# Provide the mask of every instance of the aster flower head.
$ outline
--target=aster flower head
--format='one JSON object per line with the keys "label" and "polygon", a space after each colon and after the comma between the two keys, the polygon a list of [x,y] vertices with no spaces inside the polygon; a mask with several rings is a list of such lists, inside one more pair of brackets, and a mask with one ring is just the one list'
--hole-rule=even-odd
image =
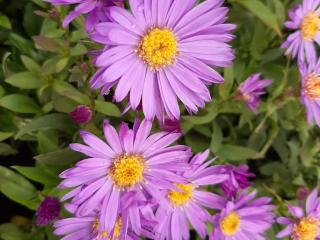
{"label": "aster flower head", "polygon": [[251,184],[249,180],[249,178],[255,177],[255,174],[249,172],[249,166],[245,165],[236,166],[229,164],[219,167],[222,174],[226,174],[229,176],[225,181],[220,184],[220,187],[223,192],[227,197],[231,197],[236,196],[237,192],[244,189],[248,188]]}
{"label": "aster flower head", "polygon": [[45,197],[45,198],[40,204],[37,210],[36,215],[36,224],[40,226],[44,226],[47,225],[53,221],[57,220],[59,218],[61,206],[60,205],[59,199],[55,197]]}
{"label": "aster flower head", "polygon": [[[129,192],[125,194],[120,203],[121,212],[117,217],[114,227],[110,233],[107,232],[100,223],[101,213],[102,212],[94,213],[88,216],[82,216],[64,219],[55,222],[54,226],[56,235],[64,236],[66,237],[62,239],[83,240],[88,239],[92,240],[129,239],[140,239],[133,230],[137,225],[141,224],[141,230],[140,232],[141,236],[153,239],[154,237],[152,230],[155,224],[155,220],[151,207],[142,195],[138,196],[136,192]],[[130,221],[130,215],[135,216],[138,220],[134,222]],[[132,194],[136,196],[135,198],[131,198]]]}
{"label": "aster flower head", "polygon": [[214,160],[206,161],[209,151],[195,155],[190,162],[191,168],[183,172],[183,176],[189,181],[186,183],[175,183],[176,189],[166,191],[165,194],[171,204],[171,207],[159,207],[156,213],[158,224],[155,228],[155,233],[158,239],[172,239],[176,240],[183,239],[187,240],[190,239],[188,224],[189,222],[203,239],[207,235],[206,228],[206,222],[212,218],[205,208],[218,209],[225,205],[225,199],[213,193],[205,191],[200,188],[202,186],[218,184],[226,179],[228,175],[220,174],[216,166],[209,166]]}
{"label": "aster flower head", "polygon": [[258,107],[260,103],[260,96],[264,94],[265,92],[265,88],[271,84],[272,84],[272,80],[269,80],[261,79],[261,75],[262,74],[258,73],[250,76],[240,85],[238,90],[237,97],[235,97],[239,100],[244,100],[249,108],[253,111],[256,112]]}
{"label": "aster flower head", "polygon": [[90,122],[93,114],[91,109],[87,106],[83,105],[78,105],[73,111],[69,113],[70,116],[74,121],[75,122],[79,124],[85,124]]}
{"label": "aster flower head", "polygon": [[285,217],[279,217],[277,220],[278,224],[287,225],[282,231],[277,234],[277,238],[283,238],[290,235],[293,240],[316,240],[320,238],[320,199],[318,196],[318,190],[314,189],[307,198],[305,204],[305,209],[299,206],[293,206],[289,205],[288,207],[289,213],[293,216],[289,218]]}
{"label": "aster flower head", "polygon": [[171,119],[180,119],[179,99],[190,113],[194,113],[205,106],[205,103],[210,101],[211,97],[206,85],[223,82],[223,78],[211,67],[226,67],[231,65],[234,55],[231,48],[227,43],[234,38],[230,33],[235,27],[235,25],[225,23],[228,8],[222,6],[224,0],[208,0],[197,5],[195,0],[170,0],[166,1],[150,0],[145,1],[139,0],[129,0],[131,12],[119,7],[112,7],[108,9],[111,22],[98,23],[95,28],[95,33],[91,35],[92,39],[108,46],[103,51],[97,58],[95,62],[96,66],[100,68],[90,81],[93,89],[102,88],[101,93],[107,93],[111,87],[116,86],[114,100],[120,102],[127,98],[129,107],[136,110],[141,103],[146,118],[150,120],[156,116],[162,121],[165,114]]}
{"label": "aster flower head", "polygon": [[289,13],[289,19],[286,23],[285,21],[285,25],[288,29],[296,31],[294,33],[290,34],[286,41],[283,43],[282,47],[287,49],[285,53],[286,55],[291,54],[293,58],[299,57],[298,58],[299,61],[312,60],[316,59],[316,55],[315,42],[318,46],[320,42],[320,3],[318,0],[303,0],[302,4],[294,7]]}
{"label": "aster flower head", "polygon": [[[152,123],[146,120],[140,122],[136,120],[131,130],[125,122],[120,127],[119,134],[113,126],[107,121],[104,122],[104,133],[107,143],[91,133],[84,131],[81,132],[81,136],[86,145],[80,144],[71,144],[70,147],[75,151],[85,154],[87,158],[77,163],[76,166],[63,172],[60,177],[64,179],[59,186],[62,188],[75,188],[64,196],[63,200],[72,199],[70,204],[68,210],[79,216],[87,216],[98,209],[101,212],[99,221],[104,230],[110,235],[120,211],[120,202],[125,196],[129,196],[127,202],[132,201],[132,198],[143,195],[151,197],[161,205],[166,205],[167,201],[163,197],[160,191],[163,189],[173,188],[172,182],[183,182],[185,179],[174,172],[178,169],[185,169],[188,167],[187,162],[191,154],[190,149],[183,145],[169,146],[180,137],[180,133],[159,132],[154,134],[150,134]],[[129,214],[130,221],[136,223],[135,228],[137,235],[141,230],[141,225],[137,218],[138,214]],[[129,192],[137,192],[137,194],[125,195]]]}
{"label": "aster flower head", "polygon": [[46,1],[52,3],[50,4],[59,5],[74,5],[76,6],[73,11],[70,12],[65,18],[63,22],[63,27],[66,28],[74,19],[83,14],[88,14],[87,18],[86,27],[87,31],[93,30],[92,29],[93,25],[99,22],[99,19],[107,19],[107,16],[105,14],[104,8],[110,6],[117,4],[117,5],[121,4],[124,0],[44,0]]}
{"label": "aster flower head", "polygon": [[273,212],[274,206],[270,204],[271,200],[270,198],[264,197],[254,199],[256,195],[256,191],[251,192],[243,191],[237,197],[232,200],[227,202],[225,206],[221,211],[221,212],[215,215],[213,220],[214,228],[209,240],[245,240],[243,239],[258,240],[265,239],[265,232],[271,227],[274,220],[274,216]]}
{"label": "aster flower head", "polygon": [[307,64],[303,62],[299,62],[299,68],[301,76],[301,99],[303,104],[305,105],[306,109],[307,120],[309,124],[313,124],[314,119],[318,126],[320,126],[320,59],[317,61],[311,62]]}

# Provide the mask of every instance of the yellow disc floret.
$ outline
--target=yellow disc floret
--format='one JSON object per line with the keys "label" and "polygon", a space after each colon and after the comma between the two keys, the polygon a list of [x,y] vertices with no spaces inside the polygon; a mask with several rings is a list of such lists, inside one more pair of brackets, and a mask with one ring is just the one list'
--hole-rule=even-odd
{"label": "yellow disc floret", "polygon": [[143,174],[145,167],[144,162],[145,164],[145,161],[143,157],[139,155],[128,154],[124,154],[115,159],[112,165],[109,170],[109,174],[112,178],[113,181],[116,186],[120,188],[131,187],[140,182],[143,180]]}
{"label": "yellow disc floret", "polygon": [[314,13],[313,12],[308,14],[303,18],[301,25],[301,35],[303,39],[308,40],[313,40],[319,31],[320,27],[320,20],[318,16]]}
{"label": "yellow disc floret", "polygon": [[177,45],[177,41],[172,31],[167,28],[153,28],[142,38],[137,48],[137,52],[140,58],[145,62],[152,68],[157,70],[174,63],[175,58],[178,54]]}
{"label": "yellow disc floret", "polygon": [[113,238],[119,239],[118,238],[120,237],[122,225],[122,219],[123,218],[119,217],[118,218],[115,225],[113,234]]}
{"label": "yellow disc floret", "polygon": [[306,77],[305,82],[303,89],[305,95],[310,99],[315,99],[320,98],[320,74],[311,73]]}
{"label": "yellow disc floret", "polygon": [[293,236],[295,239],[304,240],[314,240],[317,238],[319,230],[319,220],[315,218],[302,218],[299,222],[294,225],[293,232]]}
{"label": "yellow disc floret", "polygon": [[240,218],[238,214],[234,212],[230,212],[227,216],[224,217],[220,223],[220,228],[224,235],[228,236],[232,236],[237,233],[238,229],[239,231],[240,223]]}
{"label": "yellow disc floret", "polygon": [[175,186],[181,191],[174,191],[176,190],[169,191],[168,196],[168,198],[173,205],[176,206],[183,206],[192,196],[193,186],[190,184],[175,184]]}
{"label": "yellow disc floret", "polygon": [[[100,223],[98,218],[93,222],[92,227],[93,231],[96,233],[98,233],[98,239],[101,240],[111,240],[111,238],[109,234],[104,230],[99,233],[99,227]],[[120,239],[119,238],[121,233],[122,223],[122,219],[120,215],[117,219],[117,220],[114,227],[112,240]]]}

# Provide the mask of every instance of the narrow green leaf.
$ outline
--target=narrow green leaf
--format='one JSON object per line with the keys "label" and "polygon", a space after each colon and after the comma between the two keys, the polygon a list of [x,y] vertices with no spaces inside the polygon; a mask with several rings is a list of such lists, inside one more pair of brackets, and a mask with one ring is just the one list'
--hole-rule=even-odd
{"label": "narrow green leaf", "polygon": [[59,94],[63,96],[67,97],[77,102],[78,103],[86,105],[90,105],[91,102],[89,97],[82,93],[70,84],[66,82],[58,81],[56,82],[55,82],[53,86],[55,91]]}
{"label": "narrow green leaf", "polygon": [[237,2],[241,4],[251,11],[251,12],[269,27],[278,35],[281,36],[281,31],[277,21],[277,17],[275,15],[262,1],[256,0],[238,0]]}
{"label": "narrow green leaf", "polygon": [[39,201],[37,197],[37,189],[26,179],[20,175],[9,169],[4,167],[0,166],[0,189],[2,193],[12,200],[21,204],[33,210],[37,208]]}
{"label": "narrow green leaf", "polygon": [[116,105],[112,103],[99,100],[96,100],[95,103],[95,110],[104,114],[108,116],[119,117],[121,116],[121,112],[120,111]]}
{"label": "narrow green leaf", "polygon": [[15,112],[20,113],[38,113],[41,111],[40,108],[37,103],[36,103],[30,98],[26,96],[18,94],[11,94],[13,95],[8,95],[1,98],[0,101],[0,106],[8,109]]}
{"label": "narrow green leaf", "polygon": [[38,166],[34,167],[13,166],[12,166],[11,168],[15,169],[17,171],[21,174],[29,179],[34,181],[37,182],[48,185],[54,185],[58,183],[59,182],[59,178],[51,175],[42,168]]}
{"label": "narrow green leaf", "polygon": [[40,65],[31,58],[27,56],[22,55],[21,58],[22,61],[24,65],[30,72],[35,73],[40,73],[41,71]]}
{"label": "narrow green leaf", "polygon": [[71,136],[77,129],[77,127],[67,114],[63,114],[57,113],[53,113],[35,119],[30,122],[22,128],[21,128],[19,132],[17,133],[16,138],[18,138],[24,135],[24,134],[31,133],[36,131],[53,129],[62,131],[67,133]]}
{"label": "narrow green leaf", "polygon": [[6,82],[11,85],[17,87],[24,89],[36,89],[40,87],[44,84],[44,81],[38,76],[32,73],[28,72],[22,72],[10,76],[9,78],[5,79],[5,83]]}
{"label": "narrow green leaf", "polygon": [[222,158],[226,160],[234,161],[245,160],[253,158],[257,153],[255,150],[245,147],[236,145],[226,144],[221,146],[219,152],[218,150],[217,156]]}
{"label": "narrow green leaf", "polygon": [[10,29],[12,28],[11,23],[8,17],[0,13],[0,26],[4,27],[5,28]]}

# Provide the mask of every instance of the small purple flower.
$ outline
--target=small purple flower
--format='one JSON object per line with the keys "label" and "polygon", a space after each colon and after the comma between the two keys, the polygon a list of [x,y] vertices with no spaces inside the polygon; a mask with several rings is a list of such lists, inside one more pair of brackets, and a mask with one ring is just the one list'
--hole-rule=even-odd
{"label": "small purple flower", "polygon": [[256,112],[258,107],[260,103],[260,95],[263,95],[265,92],[265,88],[271,84],[272,84],[272,80],[261,80],[260,78],[261,74],[257,73],[250,76],[242,83],[240,84],[236,98],[239,100],[244,100],[249,108],[253,111]]}
{"label": "small purple flower", "polygon": [[213,217],[214,228],[209,240],[260,240],[265,239],[265,233],[272,225],[274,221],[274,216],[273,212],[274,206],[270,204],[272,198],[263,197],[255,199],[256,191],[249,193],[246,191],[241,192],[233,201],[228,201],[223,209]]}
{"label": "small purple flower", "polygon": [[302,201],[306,199],[310,192],[308,188],[306,187],[299,187],[297,191],[297,194],[298,200]]}
{"label": "small purple flower", "polygon": [[301,99],[303,104],[305,105],[306,109],[307,120],[309,124],[313,124],[314,119],[319,127],[320,125],[320,59],[314,62],[312,61],[308,64],[301,62],[299,64],[299,68],[301,76]]}
{"label": "small purple flower", "polygon": [[178,120],[173,120],[169,118],[166,117],[163,122],[160,122],[160,127],[162,131],[171,132],[182,132],[180,125],[180,121]]}
{"label": "small purple flower", "polygon": [[69,113],[70,116],[76,123],[81,124],[85,124],[90,122],[93,114],[91,109],[87,106],[83,105],[78,105],[73,111]]}
{"label": "small purple flower", "polygon": [[104,19],[104,20],[108,19],[105,13],[105,7],[107,7],[121,4],[124,0],[102,0],[104,1],[98,0],[44,0],[51,3],[55,5],[77,5],[74,10],[69,13],[66,17],[63,22],[63,27],[65,28],[77,17],[83,14],[88,14],[87,18],[86,27],[87,31],[91,31],[93,29],[93,25],[99,22],[99,19]]}
{"label": "small purple flower", "polygon": [[320,11],[320,2],[317,0],[303,0],[302,4],[295,7],[288,13],[290,20],[284,23],[286,27],[291,30],[295,30],[295,32],[289,35],[286,41],[283,43],[282,48],[287,48],[285,55],[291,54],[295,59],[298,55],[298,61],[304,61],[305,59],[313,61],[316,59],[316,50],[314,44],[315,41],[319,46],[320,42],[320,17],[319,19]]}
{"label": "small purple flower", "polygon": [[114,101],[121,102],[127,99],[129,108],[136,110],[141,103],[146,119],[151,120],[156,116],[162,121],[165,115],[172,119],[180,119],[180,113],[179,100],[184,104],[188,112],[195,113],[201,108],[205,107],[205,103],[212,101],[207,85],[224,82],[222,76],[212,68],[226,67],[231,65],[234,58],[233,50],[228,43],[235,37],[230,32],[235,29],[235,25],[226,23],[228,8],[223,6],[224,0],[209,0],[198,4],[193,0],[178,0],[154,1],[130,0],[130,11],[123,8],[115,7],[108,8],[108,15],[112,20],[99,23],[95,26],[95,32],[89,36],[94,40],[107,46],[95,60],[95,65],[100,68],[92,78],[90,86],[94,89],[101,89],[101,94],[108,92],[110,88],[115,87]]}
{"label": "small purple flower", "polygon": [[[174,142],[182,135],[179,133],[160,132],[150,135],[152,124],[150,121],[145,120],[140,123],[136,120],[131,130],[125,122],[121,124],[119,134],[106,120],[103,125],[104,133],[107,143],[96,136],[86,131],[81,131],[81,136],[86,145],[80,144],[71,144],[70,148],[78,152],[85,154],[87,158],[77,163],[76,166],[61,173],[60,177],[64,179],[59,186],[61,188],[75,188],[64,196],[63,200],[72,199],[70,204],[68,210],[76,214],[76,216],[87,216],[98,210],[101,214],[99,220],[105,231],[110,235],[116,222],[117,217],[121,212],[120,204],[125,196],[129,196],[125,202],[130,202],[136,196],[152,197],[159,205],[168,205],[167,201],[161,194],[161,190],[174,188],[172,182],[184,182],[185,178],[175,173],[175,171],[184,169],[188,166],[187,162],[191,154],[190,150],[187,146],[181,145],[169,146]],[[139,236],[142,230],[138,215],[134,213],[128,215],[131,223],[135,223],[133,229]],[[129,192],[136,192],[136,194],[125,195]]]}
{"label": "small purple flower", "polygon": [[59,199],[55,197],[45,197],[45,198],[40,204],[37,210],[36,215],[36,224],[40,226],[44,226],[47,225],[53,221],[58,219],[59,218],[60,210],[61,209]]}
{"label": "small purple flower", "polygon": [[277,234],[277,238],[283,238],[289,236],[294,240],[314,240],[319,239],[320,235],[320,199],[318,196],[318,190],[314,189],[307,199],[306,198],[305,210],[299,206],[293,206],[289,205],[288,208],[289,212],[292,216],[292,218],[283,217],[279,217],[277,220],[278,224],[287,225],[282,231]]}
{"label": "small purple flower", "polygon": [[227,197],[232,197],[236,196],[237,192],[244,189],[248,188],[251,184],[249,180],[249,178],[255,177],[255,174],[249,172],[249,167],[246,165],[235,166],[230,164],[227,165],[219,167],[219,169],[222,174],[226,174],[229,176],[226,181],[222,182],[220,185],[221,190],[222,190]]}
{"label": "small purple flower", "polygon": [[227,178],[228,175],[220,174],[216,166],[209,166],[213,161],[206,161],[210,151],[205,151],[204,153],[198,154],[193,157],[190,162],[191,168],[185,170],[177,166],[177,171],[181,171],[188,182],[182,183],[177,182],[175,185],[177,189],[164,192],[172,206],[166,207],[160,206],[156,213],[158,224],[155,228],[155,234],[159,240],[170,239],[190,239],[188,226],[190,222],[203,240],[207,234],[206,223],[212,218],[205,208],[218,209],[222,208],[225,203],[225,199],[213,193],[201,189],[202,186],[205,186],[217,184],[223,181]]}

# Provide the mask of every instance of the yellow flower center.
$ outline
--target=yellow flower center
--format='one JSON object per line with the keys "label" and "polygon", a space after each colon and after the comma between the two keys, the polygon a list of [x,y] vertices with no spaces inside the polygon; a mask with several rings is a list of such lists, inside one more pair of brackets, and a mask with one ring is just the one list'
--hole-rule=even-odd
{"label": "yellow flower center", "polygon": [[293,237],[297,238],[299,240],[315,240],[318,235],[319,224],[319,220],[314,218],[302,218],[298,223],[294,225],[293,232]]}
{"label": "yellow flower center", "polygon": [[140,58],[144,61],[152,68],[157,70],[174,63],[175,58],[178,54],[177,45],[177,41],[172,31],[167,28],[153,28],[143,37],[138,46],[137,51]]}
{"label": "yellow flower center", "polygon": [[240,218],[238,214],[234,212],[232,212],[227,215],[227,216],[223,218],[220,224],[220,227],[224,235],[228,236],[232,236],[239,230],[240,224]]}
{"label": "yellow flower center", "polygon": [[122,223],[122,219],[123,218],[119,217],[118,218],[115,225],[113,235],[114,238],[119,238],[121,231]]}
{"label": "yellow flower center", "polygon": [[190,184],[176,184],[174,185],[182,191],[174,191],[176,190],[169,191],[168,196],[168,198],[173,205],[177,206],[181,206],[185,204],[192,196],[193,186]]}
{"label": "yellow flower center", "polygon": [[301,25],[301,34],[303,39],[306,40],[313,40],[318,32],[320,28],[320,20],[318,16],[314,13],[313,12],[308,14],[303,18]]}
{"label": "yellow flower center", "polygon": [[[113,232],[113,236],[112,240],[118,239],[120,237],[122,225],[122,220],[121,216],[119,216],[115,224]],[[99,233],[99,239],[104,240],[111,240],[111,238],[107,232],[108,231],[103,230],[103,231]],[[94,232],[98,232],[99,230],[99,219],[97,218],[93,223],[92,227]]]}
{"label": "yellow flower center", "polygon": [[309,99],[313,99],[320,98],[320,74],[310,73],[305,80],[305,83],[303,89],[304,93]]}
{"label": "yellow flower center", "polygon": [[115,160],[110,169],[109,173],[113,180],[115,185],[120,188],[131,187],[136,184],[142,181],[143,177],[143,173],[145,168],[144,162],[145,164],[145,162],[144,158],[140,155],[123,154],[116,159]]}

